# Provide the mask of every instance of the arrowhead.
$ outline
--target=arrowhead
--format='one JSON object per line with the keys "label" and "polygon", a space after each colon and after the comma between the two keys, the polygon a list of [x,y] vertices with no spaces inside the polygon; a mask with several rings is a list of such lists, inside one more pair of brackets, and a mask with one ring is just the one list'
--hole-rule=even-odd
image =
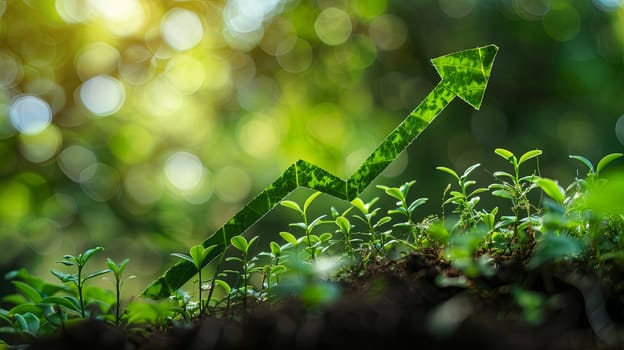
{"label": "arrowhead", "polygon": [[487,46],[461,51],[432,59],[431,61],[438,73],[446,84],[445,86],[463,100],[478,110],[480,107],[488,81],[495,56],[498,50],[498,46],[494,45]]}

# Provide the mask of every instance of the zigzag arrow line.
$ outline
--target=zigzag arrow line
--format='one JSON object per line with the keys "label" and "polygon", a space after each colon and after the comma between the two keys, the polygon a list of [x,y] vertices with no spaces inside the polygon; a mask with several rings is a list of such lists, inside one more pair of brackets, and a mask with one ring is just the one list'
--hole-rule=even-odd
{"label": "zigzag arrow line", "polygon": [[[242,233],[266,214],[293,191],[300,187],[305,187],[332,195],[338,198],[350,201],[360,195],[387,166],[420,135],[453,99],[457,96],[478,110],[481,104],[498,47],[494,44],[437,57],[431,61],[442,79],[417,107],[389,134],[348,180],[344,180],[315,165],[300,159],[287,168],[281,176],[253,199],[206,240],[201,244],[205,247],[216,245],[206,259],[205,264],[215,259],[226,249],[231,237]],[[181,260],[170,268],[160,277],[149,285],[141,295],[155,299],[167,297],[180,288],[195,275],[196,270],[190,262]]]}

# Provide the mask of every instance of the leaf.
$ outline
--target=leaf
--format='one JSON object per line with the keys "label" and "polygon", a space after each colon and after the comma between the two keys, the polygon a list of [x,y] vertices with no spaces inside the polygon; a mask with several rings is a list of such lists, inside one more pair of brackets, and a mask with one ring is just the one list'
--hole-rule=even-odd
{"label": "leaf", "polygon": [[337,218],[335,222],[338,227],[339,227],[340,231],[346,234],[349,234],[351,230],[351,225],[348,219],[342,216],[341,216]]}
{"label": "leaf", "polygon": [[281,252],[281,248],[279,244],[273,241],[271,241],[269,245],[270,245],[271,252],[274,256],[278,256]]}
{"label": "leaf", "polygon": [[25,295],[27,299],[31,301],[36,303],[40,301],[41,299],[41,295],[36,289],[29,285],[23,282],[19,281],[12,281],[12,282],[21,293]]}
{"label": "leaf", "polygon": [[24,314],[18,314],[14,315],[15,318],[20,326],[21,330],[27,333],[32,335],[36,335],[39,330],[40,326],[40,319],[34,314],[29,312]]}
{"label": "leaf", "polygon": [[351,204],[357,208],[361,213],[365,215],[368,214],[368,209],[363,200],[358,197],[351,201]]}
{"label": "leaf", "polygon": [[105,248],[99,246],[94,248],[89,249],[82,254],[79,255],[77,259],[79,264],[84,265],[95,253],[103,251],[104,249]]}
{"label": "leaf", "polygon": [[111,270],[109,269],[103,269],[105,270],[100,270],[92,273],[83,278],[83,281],[85,281],[101,275],[111,272]]}
{"label": "leaf", "polygon": [[512,179],[515,177],[511,174],[503,171],[497,171],[493,173],[493,176],[498,177],[507,177]]}
{"label": "leaf", "polygon": [[219,286],[220,287],[224,290],[224,294],[228,296],[231,292],[231,287],[228,283],[223,280],[219,279],[215,279],[215,285]]}
{"label": "leaf", "polygon": [[[343,200],[350,201],[359,196],[438,116],[456,95],[476,109],[480,107],[498,49],[497,45],[487,45],[442,56],[431,60],[436,70],[441,75],[441,81],[379,145],[354,173],[351,177],[345,180],[315,165],[300,159],[287,168],[280,176],[205,240],[202,244],[206,247],[217,243],[217,247],[206,259],[213,259],[222,254],[233,236],[245,231],[279,203],[288,206],[284,200],[290,193],[300,187],[304,187],[331,195]],[[181,260],[164,272],[162,276],[155,280],[143,291],[142,295],[153,298],[166,298],[181,287],[194,276],[195,270],[191,262]],[[292,210],[299,207],[291,204]]]}
{"label": "leaf", "polygon": [[217,246],[214,245],[204,248],[201,244],[191,247],[189,251],[189,256],[191,257],[191,261],[197,269],[201,269],[208,254]]}
{"label": "leaf", "polygon": [[181,253],[171,253],[170,255],[174,256],[189,262],[195,267],[194,260],[189,256],[185,254]]}
{"label": "leaf", "polygon": [[525,162],[542,154],[542,151],[540,150],[532,150],[523,154],[520,158],[518,162],[518,166],[519,165]]}
{"label": "leaf", "polygon": [[394,198],[400,200],[404,199],[404,198],[403,194],[399,188],[391,187],[380,185],[376,186],[384,191],[385,193]]}
{"label": "leaf", "polygon": [[249,240],[248,243],[248,250],[259,238],[259,236],[255,236]]}
{"label": "leaf", "polygon": [[58,278],[61,282],[66,283],[70,282],[77,283],[78,279],[77,275],[73,274],[69,274],[53,270],[52,269],[51,273]]}
{"label": "leaf", "polygon": [[247,253],[248,249],[248,243],[246,239],[242,236],[238,235],[231,238],[231,244],[237,249],[244,253]]}
{"label": "leaf", "polygon": [[473,164],[475,165],[470,166],[466,169],[461,177],[464,178],[465,178],[471,173],[478,167],[480,166],[480,163]]}
{"label": "leaf", "polygon": [[308,208],[311,204],[318,196],[322,194],[322,192],[318,191],[316,192],[315,192],[311,195],[305,200],[303,208],[303,212],[304,214],[308,212],[307,211]]}
{"label": "leaf", "polygon": [[496,148],[495,151],[496,154],[509,161],[515,164],[516,163],[512,160],[516,158],[515,157],[514,154],[510,151],[502,148]]}
{"label": "leaf", "polygon": [[66,311],[70,311],[77,314],[81,314],[81,310],[79,302],[76,298],[68,296],[58,297],[60,296],[50,296],[40,300],[39,304],[57,305],[64,308]]}
{"label": "leaf", "polygon": [[535,183],[550,197],[559,204],[563,205],[565,197],[565,193],[564,189],[559,186],[556,182],[550,179],[546,178],[539,178]]}
{"label": "leaf", "polygon": [[441,166],[437,166],[436,169],[447,173],[454,177],[455,178],[459,181],[460,179],[459,175],[453,170],[449,168]]}
{"label": "leaf", "polygon": [[424,204],[429,199],[427,198],[418,198],[410,204],[407,210],[409,213],[413,212],[416,208]]}
{"label": "leaf", "polygon": [[512,194],[505,190],[496,190],[491,192],[492,195],[498,197],[508,199],[514,200],[514,196]]}
{"label": "leaf", "polygon": [[107,266],[117,277],[121,276],[125,268],[129,261],[128,257],[118,264],[113,260],[111,258],[107,258],[106,261]]}
{"label": "leaf", "polygon": [[297,246],[298,244],[297,238],[292,234],[288,232],[283,231],[279,233],[280,236],[289,243],[293,245],[293,246]]}
{"label": "leaf", "polygon": [[612,153],[603,157],[598,163],[596,167],[596,174],[598,175],[603,168],[613,161],[623,156],[624,154],[620,153]]}
{"label": "leaf", "polygon": [[304,214],[304,212],[299,205],[299,204],[293,201],[287,200],[282,200],[279,204],[285,207],[290,208],[297,211],[302,214]]}
{"label": "leaf", "polygon": [[587,166],[589,170],[589,173],[594,173],[594,168],[591,162],[586,158],[582,156],[576,155],[569,155],[569,158],[577,160],[581,162]]}

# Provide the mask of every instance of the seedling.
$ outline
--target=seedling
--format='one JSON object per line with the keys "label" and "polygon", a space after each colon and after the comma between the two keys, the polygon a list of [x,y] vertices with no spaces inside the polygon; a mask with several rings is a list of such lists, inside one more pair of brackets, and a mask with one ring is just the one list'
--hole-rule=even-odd
{"label": "seedling", "polygon": [[[124,280],[122,278],[123,273],[129,261],[128,257],[119,263],[116,263],[113,259],[107,258],[106,264],[111,271],[114,275],[115,279],[114,283],[115,285],[115,293],[116,297],[115,310],[115,324],[119,326],[120,318],[121,292],[121,288],[123,284]],[[136,276],[130,276],[126,279],[131,279]]]}
{"label": "seedling", "polygon": [[181,259],[191,262],[195,268],[198,275],[198,292],[199,314],[203,314],[204,310],[203,302],[201,297],[202,291],[202,269],[208,255],[216,246],[216,245],[205,247],[201,245],[197,245],[190,248],[189,255],[181,253],[171,253],[171,255],[175,256]]}
{"label": "seedling", "polygon": [[312,236],[312,232],[314,228],[323,223],[322,219],[327,215],[322,215],[312,220],[308,216],[308,210],[311,204],[321,193],[320,191],[315,192],[306,199],[302,207],[296,202],[288,200],[282,200],[280,204],[297,212],[303,221],[295,223],[291,223],[289,226],[303,228],[306,238],[306,242],[307,246],[306,250],[310,255],[313,262],[319,252],[318,246],[314,245],[319,241]]}
{"label": "seedling", "polygon": [[[464,231],[477,225],[481,218],[480,212],[475,209],[481,198],[477,194],[488,191],[488,188],[477,188],[469,192],[468,188],[476,184],[476,181],[468,179],[468,176],[481,164],[477,163],[468,167],[461,176],[453,170],[447,167],[439,166],[435,169],[448,173],[456,179],[459,187],[459,191],[449,191],[450,197],[443,202],[442,207],[448,204],[454,204],[455,206],[454,213],[460,216],[456,226],[460,228]],[[450,183],[446,189],[450,189]]]}
{"label": "seedling", "polygon": [[351,201],[351,204],[360,211],[361,215],[355,213],[353,217],[364,223],[367,227],[368,243],[364,243],[371,247],[370,251],[376,252],[375,256],[386,257],[387,252],[390,248],[389,242],[391,241],[390,234],[391,234],[391,230],[380,232],[380,227],[392,220],[390,216],[384,216],[375,222],[374,219],[381,208],[373,208],[374,204],[380,199],[377,197],[366,203],[358,197]]}
{"label": "seedling", "polygon": [[248,293],[250,289],[249,282],[251,274],[255,272],[261,272],[263,268],[255,266],[255,259],[249,259],[249,250],[253,244],[258,239],[258,235],[248,241],[243,235],[238,235],[231,238],[231,245],[242,253],[242,257],[237,257],[233,256],[226,259],[228,261],[236,261],[240,263],[243,271],[239,274],[242,276],[242,286],[238,290],[242,289],[242,296],[243,308],[246,310]]}
{"label": "seedling", "polygon": [[416,234],[417,232],[415,222],[413,219],[413,214],[416,209],[417,208],[425,203],[429,199],[425,198],[419,198],[408,204],[407,197],[410,188],[415,184],[416,180],[407,182],[398,187],[391,187],[383,185],[377,185],[377,188],[381,189],[388,195],[398,200],[395,209],[387,210],[389,215],[397,214],[405,218],[406,221],[392,225],[396,228],[406,228],[411,236],[413,242],[417,242],[419,238]]}
{"label": "seedling", "polygon": [[[532,242],[532,237],[529,227],[535,223],[535,219],[532,215],[532,204],[527,195],[536,187],[535,181],[540,177],[535,174],[524,176],[520,176],[520,166],[529,160],[537,157],[542,154],[541,150],[532,150],[522,154],[518,159],[511,151],[501,148],[496,148],[495,153],[510,163],[513,167],[513,173],[502,171],[496,171],[493,175],[500,182],[489,185],[489,188],[494,196],[510,200],[512,204],[511,209],[514,215],[507,218],[507,222],[513,226],[512,230],[513,238],[523,240],[528,247]],[[520,212],[522,209],[526,214],[525,220],[520,218]]]}
{"label": "seedling", "polygon": [[83,293],[84,286],[87,280],[111,272],[110,268],[96,271],[85,276],[83,276],[83,271],[84,267],[88,261],[95,253],[103,251],[104,247],[94,247],[96,248],[89,249],[82,253],[76,256],[70,255],[65,255],[62,261],[57,262],[67,266],[77,268],[77,272],[73,274],[69,274],[53,270],[51,271],[53,275],[57,277],[61,282],[73,284],[76,287],[79,300],[80,312],[82,318],[86,318],[85,303]]}

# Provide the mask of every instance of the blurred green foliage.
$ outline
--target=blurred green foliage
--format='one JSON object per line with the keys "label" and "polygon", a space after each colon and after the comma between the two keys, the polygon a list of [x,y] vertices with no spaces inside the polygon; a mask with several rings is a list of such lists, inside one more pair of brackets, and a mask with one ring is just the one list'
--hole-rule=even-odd
{"label": "blurred green foliage", "polygon": [[[418,178],[417,192],[432,199],[418,210],[438,212],[447,179],[434,169],[438,164],[460,170],[474,163],[506,165],[492,151],[500,146],[519,154],[537,148],[545,152],[540,158],[542,175],[567,183],[586,170],[567,156],[574,153],[595,161],[605,154],[620,151],[624,140],[622,96],[624,89],[624,0],[385,0],[367,1],[327,0],[305,1],[281,0],[176,1],[170,0],[0,0],[0,221],[1,271],[28,264],[35,274],[45,276],[53,257],[84,250],[86,246],[103,245],[114,260],[132,257],[137,281],[148,281],[163,270],[171,251],[185,250],[211,233],[299,157],[346,178],[439,80],[428,59],[459,50],[493,43],[501,47],[481,112],[455,102],[378,181],[392,186]],[[258,230],[282,231],[285,226],[278,216],[269,216]],[[483,167],[471,174],[477,179],[491,180],[493,170]]]}

